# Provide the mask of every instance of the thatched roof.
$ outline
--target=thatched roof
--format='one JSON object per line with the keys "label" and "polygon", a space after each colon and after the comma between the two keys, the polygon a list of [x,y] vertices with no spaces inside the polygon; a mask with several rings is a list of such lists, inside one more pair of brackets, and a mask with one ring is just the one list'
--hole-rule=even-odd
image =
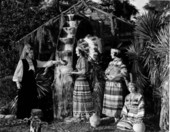
{"label": "thatched roof", "polygon": [[20,43],[28,40],[34,36],[35,35],[32,35],[37,33],[37,35],[39,34],[38,30],[42,29],[43,27],[48,25],[55,24],[60,19],[61,15],[64,15],[68,13],[75,12],[80,12],[78,11],[84,8],[89,8],[98,12],[107,16],[112,19],[113,18],[114,18],[118,21],[120,21],[120,23],[123,23],[128,26],[123,26],[127,28],[129,27],[130,28],[134,26],[133,24],[128,21],[118,17],[113,14],[111,14],[107,12],[103,11],[106,10],[106,7],[104,7],[98,4],[94,3],[89,0],[86,1],[88,2],[86,2],[83,0],[82,0],[77,3],[73,5],[68,9],[62,12],[62,13],[51,19],[34,30],[16,42],[16,43]]}
{"label": "thatched roof", "polygon": [[[48,21],[22,38],[16,42],[20,45],[20,50],[19,48],[20,54],[25,43],[32,43],[33,46],[36,52],[35,51],[35,56],[40,59],[41,58],[49,58],[48,54],[49,55],[54,51],[58,41],[58,37],[61,27],[63,21],[62,19],[65,15],[70,13],[78,15],[88,19],[89,18],[85,16],[90,12],[91,18],[90,20],[95,21],[102,21],[105,26],[103,28],[102,35],[105,45],[106,48],[108,45],[113,45],[113,37],[115,36],[115,32],[117,32],[116,36],[120,37],[118,38],[123,38],[126,42],[132,35],[134,25],[128,21],[118,17],[113,14],[107,12],[105,7],[98,4],[94,3],[89,0],[85,1],[81,0],[60,14],[53,18]],[[99,27],[95,27],[97,32],[99,31],[97,31]],[[92,27],[97,25],[93,23]]]}

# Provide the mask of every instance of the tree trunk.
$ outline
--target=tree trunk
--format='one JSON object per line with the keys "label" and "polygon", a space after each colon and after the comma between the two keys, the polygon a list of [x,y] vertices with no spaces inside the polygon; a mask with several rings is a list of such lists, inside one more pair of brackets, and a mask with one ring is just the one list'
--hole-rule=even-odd
{"label": "tree trunk", "polygon": [[[73,87],[73,78],[69,74],[73,69],[72,65],[73,61],[73,52],[75,47],[74,45],[76,40],[75,35],[76,31],[75,33],[77,27],[72,27],[67,24],[64,25],[65,21],[63,20],[66,18],[62,18],[60,22],[60,32],[58,38],[58,42],[55,57],[56,60],[64,60],[68,63],[65,65],[58,65],[55,69],[54,77],[55,81],[55,85],[54,83],[55,88],[54,101],[55,105],[54,112],[54,118],[62,119],[63,118],[68,116],[72,116],[72,107]],[[70,34],[71,38],[66,36],[63,36],[63,32],[68,32],[66,33]],[[70,29],[74,29],[73,30],[72,32],[67,31]],[[65,17],[64,15],[63,17]],[[69,40],[69,44],[68,42]]]}
{"label": "tree trunk", "polygon": [[168,131],[169,129],[169,82],[168,80],[170,79],[166,79],[163,83],[162,88],[162,100],[161,105],[160,120],[159,125],[161,129],[161,130]]}

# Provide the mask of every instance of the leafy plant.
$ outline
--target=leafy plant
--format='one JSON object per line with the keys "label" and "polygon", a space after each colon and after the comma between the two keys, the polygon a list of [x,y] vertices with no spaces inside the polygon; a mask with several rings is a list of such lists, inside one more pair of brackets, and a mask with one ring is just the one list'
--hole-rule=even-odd
{"label": "leafy plant", "polygon": [[[146,42],[148,41],[152,41],[156,39],[156,36],[158,32],[161,28],[163,25],[163,20],[160,15],[155,14],[151,13],[147,13],[149,14],[143,14],[142,16],[138,17],[137,21],[136,22],[135,32],[135,36],[142,40]],[[148,44],[147,42],[146,44]]]}
{"label": "leafy plant", "polygon": [[49,94],[49,93],[51,90],[51,85],[53,80],[53,76],[50,75],[53,74],[52,70],[49,70],[45,75],[43,74],[44,70],[42,69],[41,69],[37,72],[36,79],[36,83],[37,87],[38,97],[40,99],[44,97],[48,94]]}
{"label": "leafy plant", "polygon": [[169,40],[170,36],[169,27],[170,25],[168,25],[164,27],[159,31],[159,33],[157,37],[157,44],[152,43],[153,47],[152,46],[152,50],[154,50],[156,54],[156,58],[161,61],[159,61],[157,62],[159,74],[160,80],[159,89],[156,89],[156,92],[159,97],[161,97],[161,104],[160,121],[160,126],[162,130],[169,130],[169,50]]}
{"label": "leafy plant", "polygon": [[146,67],[144,65],[144,57],[143,52],[144,48],[142,43],[139,43],[139,41],[132,42],[132,46],[131,44],[127,49],[127,55],[129,58],[129,65],[131,65],[130,73],[131,72],[133,76],[133,81],[135,82],[136,86],[140,92],[143,92],[144,89],[147,84],[148,80],[147,82],[148,79],[144,71],[146,70]]}
{"label": "leafy plant", "polygon": [[163,21],[167,19],[159,14],[148,13],[141,16],[140,16],[136,22],[135,33],[135,41],[129,48],[127,53],[129,57],[130,60],[132,60],[132,73],[139,75],[141,77],[138,79],[136,79],[136,83],[140,85],[137,86],[144,88],[142,89],[145,90],[144,87],[145,88],[144,82],[149,81],[152,87],[153,91],[154,109],[158,109],[156,111],[158,116],[161,108],[161,120],[164,123],[160,123],[160,127],[164,129],[168,127],[167,124],[167,118],[168,104],[169,104],[168,100],[168,95],[167,80],[169,72],[169,37],[170,39],[169,33],[169,29],[166,21]]}

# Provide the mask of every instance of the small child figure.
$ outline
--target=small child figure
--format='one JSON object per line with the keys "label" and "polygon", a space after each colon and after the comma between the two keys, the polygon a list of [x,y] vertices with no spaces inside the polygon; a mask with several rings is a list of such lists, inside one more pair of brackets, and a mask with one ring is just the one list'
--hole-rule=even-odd
{"label": "small child figure", "polygon": [[134,84],[135,83],[129,83],[128,85],[128,89],[130,93],[126,96],[124,105],[122,111],[122,116],[123,116],[119,122],[118,121],[117,128],[125,130],[132,130],[136,132],[145,132],[145,126],[143,122],[143,118],[145,113],[144,106],[144,101],[143,96],[139,93],[138,93]]}

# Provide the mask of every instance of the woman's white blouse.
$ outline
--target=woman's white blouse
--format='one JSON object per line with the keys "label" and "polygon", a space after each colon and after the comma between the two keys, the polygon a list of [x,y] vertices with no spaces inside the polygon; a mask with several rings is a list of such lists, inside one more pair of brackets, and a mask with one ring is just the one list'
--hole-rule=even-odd
{"label": "woman's white blouse", "polygon": [[[22,60],[19,60],[18,64],[14,73],[13,80],[15,82],[21,82],[22,81],[23,73],[23,64]],[[37,60],[37,67],[49,67],[53,65],[53,61],[52,60],[50,61],[41,61]],[[32,61],[27,63],[29,64],[29,70],[31,70],[35,71],[35,69]]]}
{"label": "woman's white blouse", "polygon": [[19,60],[18,64],[14,73],[13,80],[15,82],[21,82],[22,81],[23,73],[23,65],[22,60]]}

